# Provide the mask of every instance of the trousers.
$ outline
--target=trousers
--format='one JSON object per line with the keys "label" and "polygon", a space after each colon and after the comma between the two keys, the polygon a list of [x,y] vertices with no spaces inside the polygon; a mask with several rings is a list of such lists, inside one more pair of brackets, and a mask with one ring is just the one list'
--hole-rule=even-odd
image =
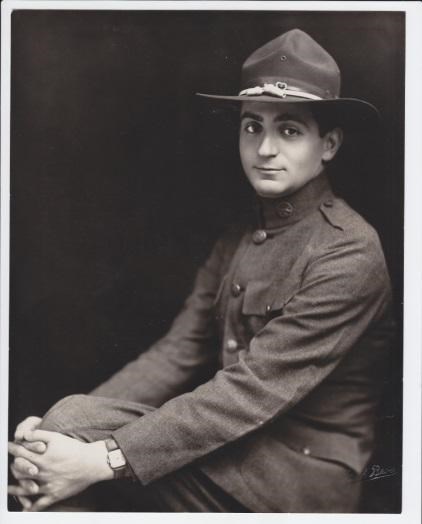
{"label": "trousers", "polygon": [[[123,479],[101,482],[90,487],[82,493],[50,507],[49,511],[68,511],[169,512],[230,512],[241,513],[251,511],[214,483],[196,467],[190,465],[145,486],[132,479]],[[40,429],[58,432],[85,442],[92,442],[108,438],[112,431],[134,420],[155,408],[130,401],[85,395],[71,395],[59,401],[46,413],[41,422]]]}

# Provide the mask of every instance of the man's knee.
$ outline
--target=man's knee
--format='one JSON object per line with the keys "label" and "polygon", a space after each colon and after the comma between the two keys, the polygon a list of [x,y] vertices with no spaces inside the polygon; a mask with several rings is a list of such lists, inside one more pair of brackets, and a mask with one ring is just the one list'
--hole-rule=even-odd
{"label": "man's knee", "polygon": [[66,433],[74,428],[77,424],[82,412],[86,411],[87,404],[91,401],[89,395],[77,394],[67,396],[60,400],[51,407],[44,416],[40,425],[40,429],[50,431],[54,431],[62,433]]}
{"label": "man's knee", "polygon": [[81,394],[67,396],[58,402],[46,413],[41,422],[40,429],[55,431],[88,442],[108,438],[114,430],[131,422],[148,412],[153,411],[151,407],[129,401]]}

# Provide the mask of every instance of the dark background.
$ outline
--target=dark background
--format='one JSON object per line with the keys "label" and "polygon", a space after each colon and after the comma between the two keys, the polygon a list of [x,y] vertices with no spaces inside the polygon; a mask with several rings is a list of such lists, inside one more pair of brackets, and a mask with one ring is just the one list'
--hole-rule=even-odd
{"label": "dark background", "polygon": [[[346,141],[333,181],[336,191],[377,228],[385,250],[394,285],[396,314],[401,334],[402,313],[403,226],[404,14],[395,12],[137,12],[15,11],[12,16],[11,194],[10,411],[10,435],[18,422],[28,415],[42,415],[56,400],[70,393],[87,392],[163,334],[188,293],[196,270],[220,232],[250,205],[253,195],[242,175],[238,159],[236,115],[194,97],[195,91],[229,94],[238,92],[240,65],[253,50],[287,30],[298,27],[309,33],[334,56],[342,72],[343,95],[366,99],[378,107],[383,118],[377,132],[360,129]],[[366,494],[363,510],[373,512],[400,512],[401,499],[401,343],[397,344],[390,363],[391,375],[379,418],[380,446],[371,463],[395,470],[389,478],[365,481]]]}

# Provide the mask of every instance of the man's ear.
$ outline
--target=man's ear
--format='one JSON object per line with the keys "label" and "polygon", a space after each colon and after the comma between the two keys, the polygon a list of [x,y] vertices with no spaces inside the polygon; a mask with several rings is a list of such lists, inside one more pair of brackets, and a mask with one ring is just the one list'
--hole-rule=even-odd
{"label": "man's ear", "polygon": [[340,147],[343,141],[343,132],[341,128],[335,128],[330,131],[328,131],[324,137],[324,151],[321,159],[325,162],[327,162],[333,159]]}

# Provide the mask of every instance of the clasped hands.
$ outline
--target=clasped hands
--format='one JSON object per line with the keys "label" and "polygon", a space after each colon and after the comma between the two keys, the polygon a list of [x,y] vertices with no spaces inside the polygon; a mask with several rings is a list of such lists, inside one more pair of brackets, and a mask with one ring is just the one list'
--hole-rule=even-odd
{"label": "clasped hands", "polygon": [[[52,504],[79,493],[92,484],[104,480],[113,479],[113,473],[106,460],[107,450],[104,441],[88,443],[55,432],[38,429],[41,421],[40,417],[29,417],[17,426],[14,437],[15,441],[8,443],[8,452],[15,457],[10,469],[19,484],[8,486],[8,494],[17,496],[23,507],[23,511],[42,511]],[[34,503],[28,496],[40,495]]]}

